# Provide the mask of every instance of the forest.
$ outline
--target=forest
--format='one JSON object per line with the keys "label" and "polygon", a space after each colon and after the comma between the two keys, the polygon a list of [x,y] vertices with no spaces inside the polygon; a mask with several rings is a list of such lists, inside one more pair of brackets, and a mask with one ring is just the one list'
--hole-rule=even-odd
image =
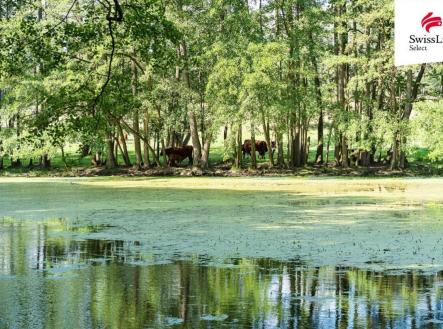
{"label": "forest", "polygon": [[380,166],[388,170],[402,170],[418,160],[438,167],[443,159],[443,67],[441,63],[396,67],[393,62],[394,30],[394,3],[385,0],[128,0],[0,0],[0,172],[14,168],[52,168],[58,160],[67,167],[71,158],[84,159],[83,164],[111,169],[121,167],[142,168],[191,165],[204,170],[220,162],[231,168],[296,168],[308,165],[342,168]]}

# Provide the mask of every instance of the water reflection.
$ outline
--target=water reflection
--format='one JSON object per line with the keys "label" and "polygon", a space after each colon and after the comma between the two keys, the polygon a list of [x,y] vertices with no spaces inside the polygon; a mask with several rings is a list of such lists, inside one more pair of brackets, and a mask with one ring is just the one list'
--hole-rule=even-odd
{"label": "water reflection", "polygon": [[440,328],[443,322],[443,273],[425,274],[418,271],[382,272],[333,266],[310,267],[297,260],[283,262],[271,259],[237,259],[219,260],[201,256],[184,259],[179,255],[169,263],[141,253],[140,242],[74,239],[63,233],[70,231],[99,231],[100,227],[69,227],[64,221],[56,220],[51,222],[18,224],[14,221],[0,225],[0,328],[259,328]]}
{"label": "water reflection", "polygon": [[[395,268],[413,266],[443,269],[443,254],[441,250],[443,227],[443,201],[442,197],[443,181],[420,180],[423,193],[418,196],[409,189],[388,193],[390,186],[411,185],[405,181],[390,180],[386,182],[359,180],[314,180],[309,183],[288,179],[296,191],[305,190],[310,193],[267,191],[206,190],[177,188],[138,188],[119,186],[119,182],[130,185],[143,184],[152,180],[133,180],[129,181],[99,180],[94,183],[115,183],[117,187],[78,185],[75,180],[59,180],[55,182],[0,183],[0,219],[7,216],[24,220],[40,220],[44,218],[63,218],[76,225],[81,225],[81,230],[69,233],[79,239],[110,240],[136,240],[143,241],[144,254],[157,255],[169,260],[178,254],[196,255],[207,254],[213,257],[226,258],[232,257],[288,259],[296,255],[316,265],[340,264],[357,267],[373,264]],[[247,179],[240,182],[279,184],[285,181]],[[102,231],[89,231],[85,225],[113,225]],[[197,179],[180,181],[192,186],[210,182]],[[221,187],[233,180],[217,179],[210,184]],[[170,185],[177,179],[153,179]],[[356,191],[371,190],[367,192],[342,192],[355,187]]]}

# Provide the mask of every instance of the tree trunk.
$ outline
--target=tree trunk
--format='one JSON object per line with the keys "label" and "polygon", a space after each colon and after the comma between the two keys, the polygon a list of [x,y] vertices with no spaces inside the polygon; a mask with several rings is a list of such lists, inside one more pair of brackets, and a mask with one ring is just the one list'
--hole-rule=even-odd
{"label": "tree trunk", "polygon": [[181,146],[182,144],[183,146],[188,144],[190,139],[191,139],[191,133],[190,135],[189,130],[184,137],[181,142]]}
{"label": "tree trunk", "polygon": [[399,165],[399,134],[397,131],[394,135],[393,145],[392,149],[391,162],[391,166],[389,167],[392,169],[390,170],[399,168],[398,163]]}
{"label": "tree trunk", "polygon": [[121,151],[121,147],[118,138],[119,140],[118,133],[117,135],[114,139],[114,154],[116,161],[116,165],[119,166],[119,158],[118,160],[119,155],[118,152],[120,148]]}
{"label": "tree trunk", "polygon": [[331,125],[329,130],[328,135],[326,151],[326,159],[325,163],[327,167],[328,166],[329,160],[330,144],[332,132],[332,125]]}
{"label": "tree trunk", "polygon": [[[147,145],[149,149],[153,155],[155,163],[159,166],[161,166],[161,164],[159,158],[159,151],[157,146],[157,155],[155,150],[149,145],[149,141],[146,137],[142,135],[138,132],[138,135],[140,139],[144,141]],[[127,123],[123,120],[121,120],[121,123],[125,129],[126,130],[131,133],[136,134],[135,130]],[[158,138],[158,134],[157,132],[157,136]],[[158,143],[158,139],[157,137],[157,141]]]}
{"label": "tree trunk", "polygon": [[[340,55],[346,55],[347,38],[348,38],[346,14],[346,3],[336,6],[337,13],[337,17],[341,20],[340,24],[341,30],[338,36],[338,40],[334,41],[339,43],[336,45],[336,51]],[[346,100],[345,96],[347,68],[345,63],[343,63],[338,66],[337,81],[337,100],[340,107],[342,111],[347,111],[346,104]],[[349,167],[348,157],[348,153],[347,140],[345,136],[343,131],[340,131],[340,139],[338,142],[340,145],[340,151],[341,155],[339,158],[340,162],[338,163],[343,167]]]}
{"label": "tree trunk", "polygon": [[337,140],[336,141],[334,148],[334,152],[335,162],[336,166],[340,166],[341,162],[342,153],[341,150],[342,143],[341,145],[341,140],[342,138],[340,133],[339,136],[336,130],[336,135],[338,135],[339,139]]}
{"label": "tree trunk", "polygon": [[168,165],[168,161],[165,150],[165,142],[163,138],[161,140],[161,154],[163,154],[163,166],[164,166]]}
{"label": "tree trunk", "polygon": [[98,166],[102,165],[101,154],[100,152],[96,152],[93,157],[91,161],[91,162],[94,166]]}
{"label": "tree trunk", "polygon": [[293,146],[294,136],[293,131],[292,113],[288,121],[288,148],[287,159],[289,167],[292,168],[294,167],[294,159],[293,155],[294,153]]}
{"label": "tree trunk", "polygon": [[62,145],[60,146],[61,152],[61,158],[63,163],[65,167],[68,167],[66,159],[64,150],[64,146]]}
{"label": "tree trunk", "polygon": [[[133,129],[135,133],[133,134],[134,140],[135,162],[137,168],[141,170],[142,163],[141,144],[140,140],[139,119],[139,108],[135,108],[133,115]],[[132,94],[134,99],[136,98],[137,94],[137,69],[136,64],[133,60],[131,63],[132,76],[131,81]]]}
{"label": "tree trunk", "polygon": [[271,140],[270,138],[270,134],[269,123],[266,123],[265,115],[263,110],[261,110],[261,114],[262,124],[264,132],[265,138],[267,144],[269,159],[269,166],[271,169],[274,165],[273,157]]}
{"label": "tree trunk", "polygon": [[[407,75],[406,96],[406,100],[405,109],[403,114],[401,118],[404,121],[409,121],[412,112],[413,106],[413,102],[417,99],[418,93],[418,89],[425,72],[426,64],[422,64],[414,82],[413,79],[412,69],[408,70]],[[405,150],[404,150],[407,141],[405,136],[400,136],[399,131],[397,134],[395,146],[395,155],[393,153],[393,160],[395,156],[395,160],[396,161],[391,161],[391,169],[398,168],[404,169],[407,163]]]}
{"label": "tree trunk", "polygon": [[320,107],[320,112],[318,121],[317,130],[318,143],[317,145],[315,163],[320,164],[324,163],[323,162],[323,146],[324,142],[323,137],[323,125],[324,127],[323,120],[323,111]]}
{"label": "tree trunk", "polygon": [[123,130],[120,124],[119,123],[117,127],[118,129],[118,134],[121,144],[122,150],[122,154],[124,161],[125,165],[129,167],[131,164],[127,148],[126,140],[124,135]]}
{"label": "tree trunk", "polygon": [[236,145],[235,160],[234,166],[239,169],[242,167],[242,126],[243,125],[239,124],[236,141]]}
{"label": "tree trunk", "polygon": [[114,153],[114,145],[113,137],[112,135],[108,135],[106,141],[107,153],[107,157],[106,166],[108,169],[112,169],[116,167],[116,161]]}
{"label": "tree trunk", "polygon": [[306,142],[305,151],[305,157],[304,164],[306,165],[308,163],[309,157],[310,139],[310,136],[307,136],[307,130],[306,128],[305,137],[305,144]]}
{"label": "tree trunk", "polygon": [[253,169],[257,169],[256,151],[255,128],[253,120],[251,117],[251,168]]}
{"label": "tree trunk", "polygon": [[210,147],[212,136],[213,135],[209,135],[208,137],[207,135],[205,142],[203,146],[202,154],[201,163],[200,165],[202,169],[207,169],[209,165],[209,157]]}
{"label": "tree trunk", "polygon": [[[201,153],[202,155],[200,139],[198,132],[198,126],[196,117],[194,112],[192,108],[188,105],[187,113],[189,124],[192,143],[193,149],[193,158],[194,166],[199,166],[201,161]],[[187,59],[187,49],[186,42],[182,41],[179,46],[179,53],[184,63],[184,66],[182,71],[183,75],[184,82],[185,82],[188,89],[191,89],[191,84]],[[175,78],[180,79],[180,70],[179,69]]]}
{"label": "tree trunk", "polygon": [[[408,121],[411,113],[412,111],[412,101],[413,103],[412,94],[412,71],[410,68],[407,72],[406,94],[406,98],[405,111],[403,116],[402,119]],[[405,148],[406,140],[406,136],[403,136],[403,137],[398,140],[400,140],[399,161],[399,168],[404,169],[406,164],[406,156],[404,148]]]}
{"label": "tree trunk", "polygon": [[284,168],[285,166],[284,155],[284,151],[283,138],[282,134],[277,132],[276,134],[277,138],[276,137],[277,147],[277,163],[280,168]]}
{"label": "tree trunk", "polygon": [[349,167],[349,157],[348,153],[347,140],[345,136],[342,136],[341,145],[341,163],[342,167],[346,168]]}
{"label": "tree trunk", "polygon": [[[323,109],[321,89],[321,83],[319,74],[318,69],[317,59],[315,54],[311,54],[311,61],[313,65],[314,69],[314,81],[316,100],[317,106],[319,110],[319,114],[317,128],[317,148],[316,152],[315,163],[319,164],[323,163],[323,143],[324,145],[323,136],[323,131],[324,127],[323,120]],[[313,37],[312,32],[309,34],[311,46],[315,45]]]}
{"label": "tree trunk", "polygon": [[42,157],[42,163],[41,167],[44,169],[48,169],[50,168],[50,164],[49,155],[46,153],[44,153]]}
{"label": "tree trunk", "polygon": [[[148,144],[145,140],[143,143],[143,159],[144,165],[147,169],[148,168],[150,167],[149,148]],[[146,138],[147,139],[149,139],[149,114],[147,110],[145,112],[145,116],[143,120],[143,131]]]}
{"label": "tree trunk", "polygon": [[407,141],[406,136],[403,136],[401,143],[402,147],[400,151],[399,164],[399,168],[404,169],[405,169],[407,164],[406,153],[404,149],[405,146],[406,148],[406,143]]}
{"label": "tree trunk", "polygon": [[301,149],[300,142],[301,137],[300,134],[300,126],[299,122],[297,122],[296,133],[295,131],[294,150],[294,163],[295,167],[299,167],[301,162],[300,149]]}
{"label": "tree trunk", "polygon": [[[155,141],[155,152],[154,154],[156,158],[160,161],[160,140],[159,131],[156,132]],[[157,165],[161,166],[160,162],[158,162]]]}
{"label": "tree trunk", "polygon": [[193,164],[198,167],[200,165],[201,157],[201,146],[197,128],[197,123],[196,118],[194,112],[190,109],[188,109],[188,117],[190,126],[191,142],[192,140],[193,150]]}

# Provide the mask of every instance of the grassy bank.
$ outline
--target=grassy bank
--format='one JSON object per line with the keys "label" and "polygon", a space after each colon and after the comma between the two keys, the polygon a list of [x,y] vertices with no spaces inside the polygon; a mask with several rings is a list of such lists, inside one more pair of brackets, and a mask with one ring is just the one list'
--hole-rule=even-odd
{"label": "grassy bank", "polygon": [[[12,168],[10,158],[4,157],[4,169],[0,171],[0,176],[30,176],[34,177],[59,176],[66,177],[89,176],[223,176],[342,176],[353,176],[357,177],[374,176],[392,177],[403,176],[443,176],[443,162],[431,162],[428,158],[428,150],[421,148],[415,148],[409,154],[408,158],[409,164],[405,170],[391,170],[387,164],[378,164],[367,167],[355,166],[348,168],[342,168],[334,166],[334,152],[330,152],[328,165],[314,165],[315,149],[310,150],[308,165],[294,169],[270,167],[268,158],[262,159],[257,158],[257,170],[250,169],[251,161],[250,157],[245,157],[242,169],[232,169],[232,161],[223,161],[223,147],[216,147],[211,149],[209,162],[211,166],[206,170],[197,170],[188,164],[188,159],[184,160],[178,167],[161,167],[153,166],[139,170],[133,167],[125,167],[123,159],[120,154],[118,161],[120,167],[110,170],[104,167],[95,167],[91,165],[92,156],[80,157],[76,151],[65,152],[64,160],[59,152],[51,158],[51,169],[43,169],[37,166],[38,159],[32,159],[34,166],[29,166],[30,159],[23,160],[21,168]],[[134,151],[129,152],[131,163],[135,163],[135,156]]]}

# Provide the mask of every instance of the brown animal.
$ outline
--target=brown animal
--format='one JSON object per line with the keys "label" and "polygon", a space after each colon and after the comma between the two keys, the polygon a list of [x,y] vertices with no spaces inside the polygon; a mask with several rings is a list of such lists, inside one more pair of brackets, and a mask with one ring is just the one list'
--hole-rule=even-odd
{"label": "brown animal", "polygon": [[265,157],[266,152],[268,152],[268,147],[266,141],[256,141],[256,150],[259,154],[259,158],[264,159]]}
{"label": "brown animal", "polygon": [[[266,141],[256,140],[255,143],[255,147],[257,153],[258,151],[260,159],[261,157],[263,160],[267,151],[268,153],[268,149]],[[242,145],[242,149],[243,157],[245,157],[247,153],[250,157],[251,156],[252,144],[251,140],[247,139]],[[271,144],[272,151],[274,154],[275,148],[275,141],[272,141]]]}
{"label": "brown animal", "polygon": [[243,156],[244,159],[246,155],[246,154],[251,155],[252,144],[251,140],[247,139],[249,140],[244,140],[244,143],[243,143],[241,148]]}
{"label": "brown animal", "polygon": [[169,147],[165,149],[165,153],[168,158],[168,165],[171,166],[176,166],[176,165],[181,163],[187,157],[189,161],[188,165],[192,164],[193,160],[193,147],[189,145],[184,145],[186,146],[178,147]]}

